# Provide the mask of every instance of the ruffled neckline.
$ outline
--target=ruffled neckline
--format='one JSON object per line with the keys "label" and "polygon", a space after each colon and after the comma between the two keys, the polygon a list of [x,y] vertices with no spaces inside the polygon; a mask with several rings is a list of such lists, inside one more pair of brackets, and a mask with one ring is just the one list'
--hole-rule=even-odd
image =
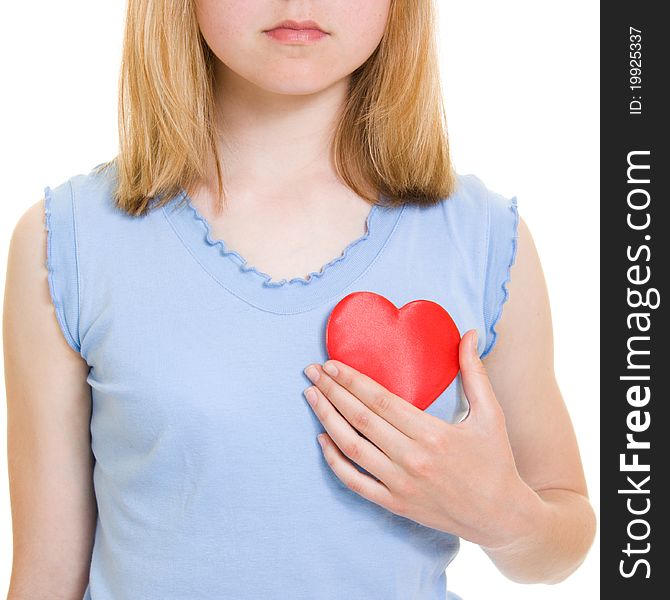
{"label": "ruffled neckline", "polygon": [[315,280],[324,276],[335,264],[346,260],[348,254],[357,246],[365,242],[371,235],[374,215],[378,208],[378,203],[372,205],[365,222],[365,233],[352,241],[344,248],[340,255],[327,262],[317,271],[312,271],[303,277],[285,278],[278,280],[272,280],[272,276],[249,264],[247,260],[238,252],[228,247],[224,239],[217,239],[213,237],[210,224],[193,203],[186,191],[182,188],[179,193],[191,216],[201,227],[206,245],[216,249],[221,256],[234,262],[241,272],[258,278],[263,287],[278,288],[294,286],[305,286],[313,284]]}
{"label": "ruffled neckline", "polygon": [[287,278],[273,281],[271,275],[249,264],[243,256],[228,246],[224,240],[213,238],[210,223],[198,210],[183,188],[162,209],[167,222],[194,261],[220,286],[246,303],[261,310],[277,314],[296,314],[310,310],[335,299],[361,279],[383,251],[405,212],[406,205],[395,207],[386,203],[386,197],[381,193],[378,202],[372,205],[366,219],[365,233],[349,243],[338,256],[333,258],[318,270],[301,277]]}

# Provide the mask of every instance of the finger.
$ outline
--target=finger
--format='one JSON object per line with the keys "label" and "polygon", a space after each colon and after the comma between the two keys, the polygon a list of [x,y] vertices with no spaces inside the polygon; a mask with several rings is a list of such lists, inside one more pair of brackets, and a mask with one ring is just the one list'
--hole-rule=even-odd
{"label": "finger", "polygon": [[324,394],[315,386],[305,389],[305,395],[309,399],[308,390],[313,390],[316,394],[316,400],[312,408],[317,417],[334,442],[340,449],[342,453],[382,481],[391,484],[392,478],[397,472],[388,456],[372,443],[359,435],[347,421],[335,408]]}
{"label": "finger", "polygon": [[[347,390],[362,402],[374,413],[411,439],[416,440],[423,440],[437,424],[436,420],[443,424],[443,421],[418,408],[406,400],[391,392],[372,378],[348,365],[340,361],[330,359],[324,363],[323,369],[334,381]],[[331,374],[325,369],[329,369],[334,366],[336,371]]]}
{"label": "finger", "polygon": [[[399,430],[368,407],[363,399],[354,395],[324,371],[321,365],[316,364],[312,366],[316,371],[317,378],[312,380],[316,386],[326,397],[330,402],[354,428],[374,444],[391,459],[398,463],[410,450],[409,445],[412,441],[406,434]],[[352,369],[352,377],[362,377],[361,373]]]}
{"label": "finger", "polygon": [[459,360],[463,390],[470,406],[469,414],[461,423],[465,423],[473,419],[478,419],[491,414],[498,408],[497,400],[485,367],[479,356],[477,348],[477,330],[471,329],[461,339],[459,346]]}
{"label": "finger", "polygon": [[363,497],[389,510],[393,511],[394,498],[388,487],[370,476],[360,472],[351,462],[347,460],[336,443],[326,434],[322,434],[318,436],[322,449],[324,458],[331,469],[342,483],[348,488]]}

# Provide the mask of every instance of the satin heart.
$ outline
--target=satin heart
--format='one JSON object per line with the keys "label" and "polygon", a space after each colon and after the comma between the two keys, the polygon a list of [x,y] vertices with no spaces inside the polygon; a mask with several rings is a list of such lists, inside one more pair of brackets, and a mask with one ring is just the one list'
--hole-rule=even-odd
{"label": "satin heart", "polygon": [[411,301],[399,309],[385,297],[372,292],[361,291],[352,293],[341,299],[331,312],[326,325],[326,345],[329,358],[339,360],[372,378],[390,391],[424,411],[449,385],[459,372],[458,348],[461,337],[457,327],[448,312],[439,303],[422,299]]}

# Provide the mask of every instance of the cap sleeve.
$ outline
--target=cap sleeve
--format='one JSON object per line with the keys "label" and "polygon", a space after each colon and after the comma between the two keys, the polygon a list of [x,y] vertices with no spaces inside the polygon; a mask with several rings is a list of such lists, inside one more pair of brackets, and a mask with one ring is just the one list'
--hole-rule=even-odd
{"label": "cap sleeve", "polygon": [[504,304],[508,298],[507,285],[510,279],[510,272],[516,256],[517,246],[519,217],[516,197],[509,199],[492,191],[488,191],[487,198],[487,258],[484,297],[484,320],[486,328],[486,343],[481,358],[485,357],[492,351],[497,339],[497,334],[495,327],[502,314]]}
{"label": "cap sleeve", "polygon": [[48,186],[44,187],[44,202],[45,226],[47,233],[47,248],[45,265],[48,272],[48,282],[51,299],[54,306],[58,323],[69,346],[79,353],[81,349],[79,337],[79,277],[76,232],[76,217],[73,191],[69,180],[53,189]]}

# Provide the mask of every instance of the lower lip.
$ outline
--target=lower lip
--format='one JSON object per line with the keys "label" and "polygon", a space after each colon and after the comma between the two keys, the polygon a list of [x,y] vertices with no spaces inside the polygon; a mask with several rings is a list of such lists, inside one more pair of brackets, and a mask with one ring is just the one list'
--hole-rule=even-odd
{"label": "lower lip", "polygon": [[287,43],[296,43],[300,44],[305,43],[311,43],[319,40],[326,36],[326,33],[317,29],[299,29],[277,28],[264,32],[270,37],[280,42]]}

